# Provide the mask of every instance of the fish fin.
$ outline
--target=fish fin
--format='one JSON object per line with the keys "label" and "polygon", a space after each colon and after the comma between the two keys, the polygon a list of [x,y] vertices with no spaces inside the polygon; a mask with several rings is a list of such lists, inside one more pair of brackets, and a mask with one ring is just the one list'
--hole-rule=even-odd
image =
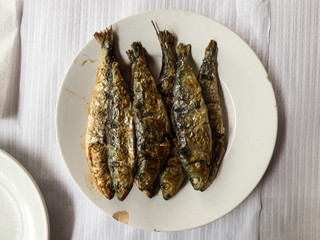
{"label": "fish fin", "polygon": [[126,52],[131,62],[135,62],[140,58],[144,58],[144,49],[141,43],[139,42],[133,42],[131,46],[132,49],[127,51],[128,52]]}
{"label": "fish fin", "polygon": [[218,51],[217,42],[213,40],[211,40],[205,50],[205,59],[212,59],[214,63],[215,62],[217,61],[217,57]]}
{"label": "fish fin", "polygon": [[108,28],[100,32],[96,32],[94,35],[95,38],[98,42],[101,47],[101,48],[110,49],[110,51],[113,47],[113,34],[112,27]]}

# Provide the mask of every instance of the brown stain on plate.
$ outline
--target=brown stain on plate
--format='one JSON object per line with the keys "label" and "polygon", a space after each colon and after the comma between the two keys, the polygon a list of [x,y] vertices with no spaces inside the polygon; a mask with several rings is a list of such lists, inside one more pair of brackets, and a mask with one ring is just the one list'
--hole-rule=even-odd
{"label": "brown stain on plate", "polygon": [[[87,59],[82,62],[81,64],[82,68],[87,62],[95,63],[93,62],[98,61],[93,59],[92,59],[88,57],[87,58]],[[85,54],[85,56],[86,56],[86,55]]]}
{"label": "brown stain on plate", "polygon": [[268,74],[267,79],[270,83],[271,81],[271,80]]}
{"label": "brown stain on plate", "polygon": [[115,212],[112,216],[114,219],[122,223],[127,224],[129,223],[130,217],[129,212],[125,211],[117,211],[119,212]]}
{"label": "brown stain on plate", "polygon": [[90,167],[86,168],[84,172],[84,176],[85,182],[87,187],[90,191],[95,200],[98,200],[102,198],[103,196],[103,194],[99,191],[95,185],[94,181],[93,176],[89,168]]}
{"label": "brown stain on plate", "polygon": [[90,191],[94,190],[94,185],[93,180],[94,182],[93,177],[91,173],[89,169],[89,171],[85,171],[85,180],[87,187]]}
{"label": "brown stain on plate", "polygon": [[82,68],[88,61],[88,60],[84,60],[81,64]]}
{"label": "brown stain on plate", "polygon": [[79,54],[74,58],[73,63],[76,63],[79,57]]}
{"label": "brown stain on plate", "polygon": [[80,144],[81,149],[85,150],[85,143],[83,142],[81,143]]}
{"label": "brown stain on plate", "polygon": [[67,88],[63,89],[72,95],[81,99],[85,100],[85,97],[83,97],[74,92]]}
{"label": "brown stain on plate", "polygon": [[87,131],[83,132],[80,136],[80,141],[81,139],[80,145],[81,149],[85,150],[86,144],[85,140],[86,132]]}

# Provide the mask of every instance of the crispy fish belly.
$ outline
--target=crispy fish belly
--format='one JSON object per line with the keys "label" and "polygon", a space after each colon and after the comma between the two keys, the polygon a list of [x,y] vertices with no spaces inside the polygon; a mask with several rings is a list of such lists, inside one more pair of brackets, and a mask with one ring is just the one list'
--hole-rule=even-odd
{"label": "crispy fish belly", "polygon": [[212,148],[213,149],[211,162],[210,167],[210,175],[208,181],[201,189],[202,192],[209,187],[215,178],[222,160],[223,156],[225,152],[225,144],[224,140],[225,134],[225,128],[223,122],[223,117],[222,108],[220,102],[219,92],[218,87],[218,82],[219,80],[217,68],[217,58],[218,50],[216,41],[211,40],[208,45],[205,51],[205,55],[199,73],[198,78],[202,91],[203,96],[208,109],[208,113],[210,125],[212,133],[212,139],[213,143]]}
{"label": "crispy fish belly", "polygon": [[109,169],[112,177],[114,189],[119,200],[124,200],[132,188],[134,179],[134,172],[136,164],[134,140],[134,132],[133,117],[131,113],[131,104],[129,92],[129,89],[122,76],[119,70],[119,66],[118,62],[113,62],[111,69],[111,73],[109,81],[108,108],[107,128],[108,162]]}
{"label": "crispy fish belly", "polygon": [[86,151],[88,164],[91,170],[95,182],[98,189],[109,199],[113,198],[114,192],[111,176],[108,168],[107,157],[107,133],[106,124],[108,113],[108,104],[107,97],[109,89],[109,82],[110,64],[113,60],[112,53],[112,33],[110,29],[104,32],[96,33],[94,36],[101,46],[102,52],[101,62],[97,76],[95,89],[90,103],[86,136]]}
{"label": "crispy fish belly", "polygon": [[[159,79],[158,78],[157,85],[159,90],[163,98],[168,114],[170,120],[171,118],[172,104],[172,93],[175,76],[176,67],[175,46],[174,48],[175,41],[175,37],[168,31],[159,31],[154,25],[160,44],[162,52],[162,66]],[[170,150],[169,157],[162,170],[160,174],[160,185],[163,196],[165,200],[167,200],[174,196],[179,189],[185,177],[182,167],[181,163],[177,155],[178,150],[177,145],[176,134],[172,131],[171,138],[171,146]]]}
{"label": "crispy fish belly", "polygon": [[209,170],[212,152],[212,139],[208,116],[208,112],[201,92],[201,88],[197,79],[189,62],[191,47],[190,45],[185,45],[180,43],[177,47],[178,53],[178,61],[176,75],[173,90],[173,109],[172,113],[174,121],[174,128],[178,138],[179,158],[182,163],[182,165],[188,176],[192,185],[195,190],[200,190],[208,180],[209,174]]}
{"label": "crispy fish belly", "polygon": [[149,70],[144,55],[144,50],[140,42],[134,42],[131,46],[133,50],[126,51],[132,64],[132,75],[133,107],[133,112],[135,128],[136,144],[136,150],[138,162],[138,167],[135,179],[138,188],[143,191],[148,189],[152,186],[160,172],[161,167],[168,157],[170,146],[170,142],[168,136],[170,136],[170,125],[165,106],[156,85],[156,83]]}

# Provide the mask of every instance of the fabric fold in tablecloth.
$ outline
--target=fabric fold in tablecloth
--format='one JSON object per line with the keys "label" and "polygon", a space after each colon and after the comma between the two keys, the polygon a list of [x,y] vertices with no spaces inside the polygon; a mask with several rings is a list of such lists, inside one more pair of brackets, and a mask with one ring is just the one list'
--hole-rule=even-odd
{"label": "fabric fold in tablecloth", "polygon": [[20,10],[19,6],[20,2],[12,0],[0,0],[0,63],[0,118],[2,114],[5,104],[6,96],[8,87],[15,75],[15,67],[16,63],[15,59],[18,55],[19,24],[19,15]]}

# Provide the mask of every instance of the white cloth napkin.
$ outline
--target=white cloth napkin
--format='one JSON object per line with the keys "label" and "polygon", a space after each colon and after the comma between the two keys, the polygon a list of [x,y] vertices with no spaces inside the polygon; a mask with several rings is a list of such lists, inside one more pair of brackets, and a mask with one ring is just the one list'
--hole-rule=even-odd
{"label": "white cloth napkin", "polygon": [[16,63],[15,58],[17,55],[17,50],[19,31],[19,19],[18,15],[17,6],[18,2],[13,0],[0,0],[0,117],[1,117],[5,104],[6,94],[9,84],[12,79],[14,75],[15,63]]}

